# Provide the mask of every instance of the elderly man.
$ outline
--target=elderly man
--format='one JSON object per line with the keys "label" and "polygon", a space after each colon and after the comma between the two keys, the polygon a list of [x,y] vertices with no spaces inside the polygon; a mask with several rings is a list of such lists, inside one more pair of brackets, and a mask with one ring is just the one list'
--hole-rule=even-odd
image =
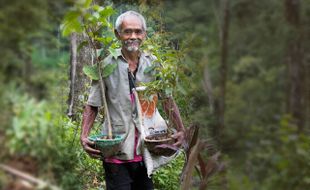
{"label": "elderly man", "polygon": [[[113,132],[117,134],[124,134],[125,138],[117,155],[109,158],[104,158],[103,163],[105,171],[106,186],[108,190],[117,189],[134,190],[153,189],[153,184],[150,176],[154,169],[167,162],[167,157],[161,157],[151,156],[151,160],[145,156],[144,151],[145,147],[141,147],[141,140],[140,136],[141,130],[137,126],[138,116],[134,101],[132,100],[133,96],[132,90],[138,82],[149,82],[156,79],[151,73],[145,73],[144,69],[152,64],[155,59],[155,57],[140,50],[141,45],[146,36],[146,25],[144,17],[138,13],[133,11],[127,11],[119,16],[116,21],[115,28],[115,35],[121,41],[122,45],[121,49],[117,50],[117,57],[111,55],[104,59],[104,64],[117,64],[116,68],[111,75],[104,79],[106,86],[106,94],[108,106],[110,113]],[[88,140],[88,136],[98,112],[98,107],[102,106],[100,91],[98,81],[93,81],[88,101],[83,114],[82,128],[80,140],[85,151],[92,157],[97,158],[101,157],[101,152],[93,147],[94,143]],[[178,132],[171,136],[177,140],[174,145],[180,147],[184,139],[184,127],[180,117],[179,111],[171,96],[162,100],[165,111],[172,113],[172,121],[177,127]],[[104,123],[103,132],[105,133],[106,128],[106,123]]]}

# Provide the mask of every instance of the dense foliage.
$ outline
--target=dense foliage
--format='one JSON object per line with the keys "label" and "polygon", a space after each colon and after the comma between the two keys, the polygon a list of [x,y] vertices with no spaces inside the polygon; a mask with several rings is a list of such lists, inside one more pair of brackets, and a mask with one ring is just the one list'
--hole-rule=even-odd
{"label": "dense foliage", "polygon": [[[153,84],[154,88],[159,89],[165,87],[167,95],[172,93],[179,106],[185,124],[196,123],[200,125],[200,139],[211,138],[223,155],[227,165],[225,174],[214,178],[210,185],[209,189],[249,189],[302,190],[310,187],[310,139],[309,100],[309,70],[309,40],[304,36],[309,36],[310,5],[304,1],[297,1],[298,7],[299,22],[294,24],[294,17],[289,17],[291,6],[287,6],[290,0],[255,1],[245,0],[230,1],[229,7],[230,11],[225,104],[225,128],[218,128],[218,107],[221,93],[221,81],[223,77],[220,71],[221,53],[220,45],[223,20],[223,1],[204,0],[167,2],[163,1],[121,1],[97,2],[103,7],[110,6],[117,12],[108,20],[102,20],[109,28],[118,14],[129,9],[137,10],[146,16],[149,36],[143,48],[154,53],[166,69],[161,74],[170,82],[166,84]],[[93,189],[104,188],[103,172],[100,161],[89,158],[79,144],[81,113],[81,107],[76,120],[72,120],[66,116],[68,94],[69,40],[61,34],[69,34],[64,25],[63,18],[70,18],[77,22],[83,6],[94,6],[93,14],[84,13],[90,22],[101,20],[100,12],[104,10],[88,1],[78,1],[78,8],[70,1],[27,0],[29,1],[5,0],[0,3],[1,10],[0,17],[0,30],[1,51],[0,62],[0,107],[0,139],[4,145],[0,153],[1,164],[14,165],[16,159],[30,160],[38,166],[32,174],[65,189]],[[288,111],[291,78],[287,74],[291,68],[287,63],[290,58],[294,41],[304,53],[299,56],[303,63],[304,81],[301,85],[307,91],[302,105],[306,107],[303,127],[297,126],[295,116]],[[180,184],[178,180],[184,160],[181,154],[175,161],[158,171],[154,176],[156,189],[178,189]],[[99,29],[91,31],[94,38],[106,45],[114,44],[113,33],[100,39]],[[0,171],[0,190],[9,183],[11,178]],[[77,31],[81,31],[83,26],[73,22],[73,27]],[[94,130],[99,130],[101,121],[97,120]],[[85,101],[87,96],[82,95],[81,102]],[[208,152],[204,152],[205,159],[210,156]],[[194,185],[199,177],[194,175]],[[293,27],[298,26],[298,30]]]}

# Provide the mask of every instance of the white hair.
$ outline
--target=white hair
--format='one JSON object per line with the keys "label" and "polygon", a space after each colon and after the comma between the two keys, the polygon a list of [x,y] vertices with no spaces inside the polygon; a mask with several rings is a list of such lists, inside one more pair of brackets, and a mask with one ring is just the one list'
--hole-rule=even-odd
{"label": "white hair", "polygon": [[142,24],[142,28],[145,32],[146,30],[146,22],[143,16],[137,12],[133,11],[127,11],[118,16],[115,23],[115,27],[118,32],[122,31],[121,30],[121,25],[125,18],[129,16],[135,16],[140,19],[140,20]]}

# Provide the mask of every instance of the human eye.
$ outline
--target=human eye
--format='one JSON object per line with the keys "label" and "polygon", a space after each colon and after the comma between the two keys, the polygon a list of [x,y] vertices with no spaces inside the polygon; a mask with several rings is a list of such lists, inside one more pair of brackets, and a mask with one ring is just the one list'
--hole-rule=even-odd
{"label": "human eye", "polygon": [[141,29],[136,29],[135,32],[136,34],[141,35],[143,32],[143,30]]}
{"label": "human eye", "polygon": [[130,35],[132,32],[132,30],[130,29],[125,29],[125,31],[124,29],[122,33],[126,35]]}

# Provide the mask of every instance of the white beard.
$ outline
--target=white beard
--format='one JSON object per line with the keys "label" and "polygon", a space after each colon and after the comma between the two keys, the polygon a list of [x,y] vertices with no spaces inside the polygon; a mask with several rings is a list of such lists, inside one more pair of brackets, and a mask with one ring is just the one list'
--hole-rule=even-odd
{"label": "white beard", "polygon": [[136,44],[138,43],[138,45],[132,44],[130,44],[131,40],[126,40],[128,41],[125,41],[124,45],[127,50],[127,51],[131,52],[135,52],[139,50],[139,48],[141,41],[137,40],[135,40]]}
{"label": "white beard", "polygon": [[133,46],[127,46],[126,49],[130,52],[135,52],[139,50],[139,47]]}

